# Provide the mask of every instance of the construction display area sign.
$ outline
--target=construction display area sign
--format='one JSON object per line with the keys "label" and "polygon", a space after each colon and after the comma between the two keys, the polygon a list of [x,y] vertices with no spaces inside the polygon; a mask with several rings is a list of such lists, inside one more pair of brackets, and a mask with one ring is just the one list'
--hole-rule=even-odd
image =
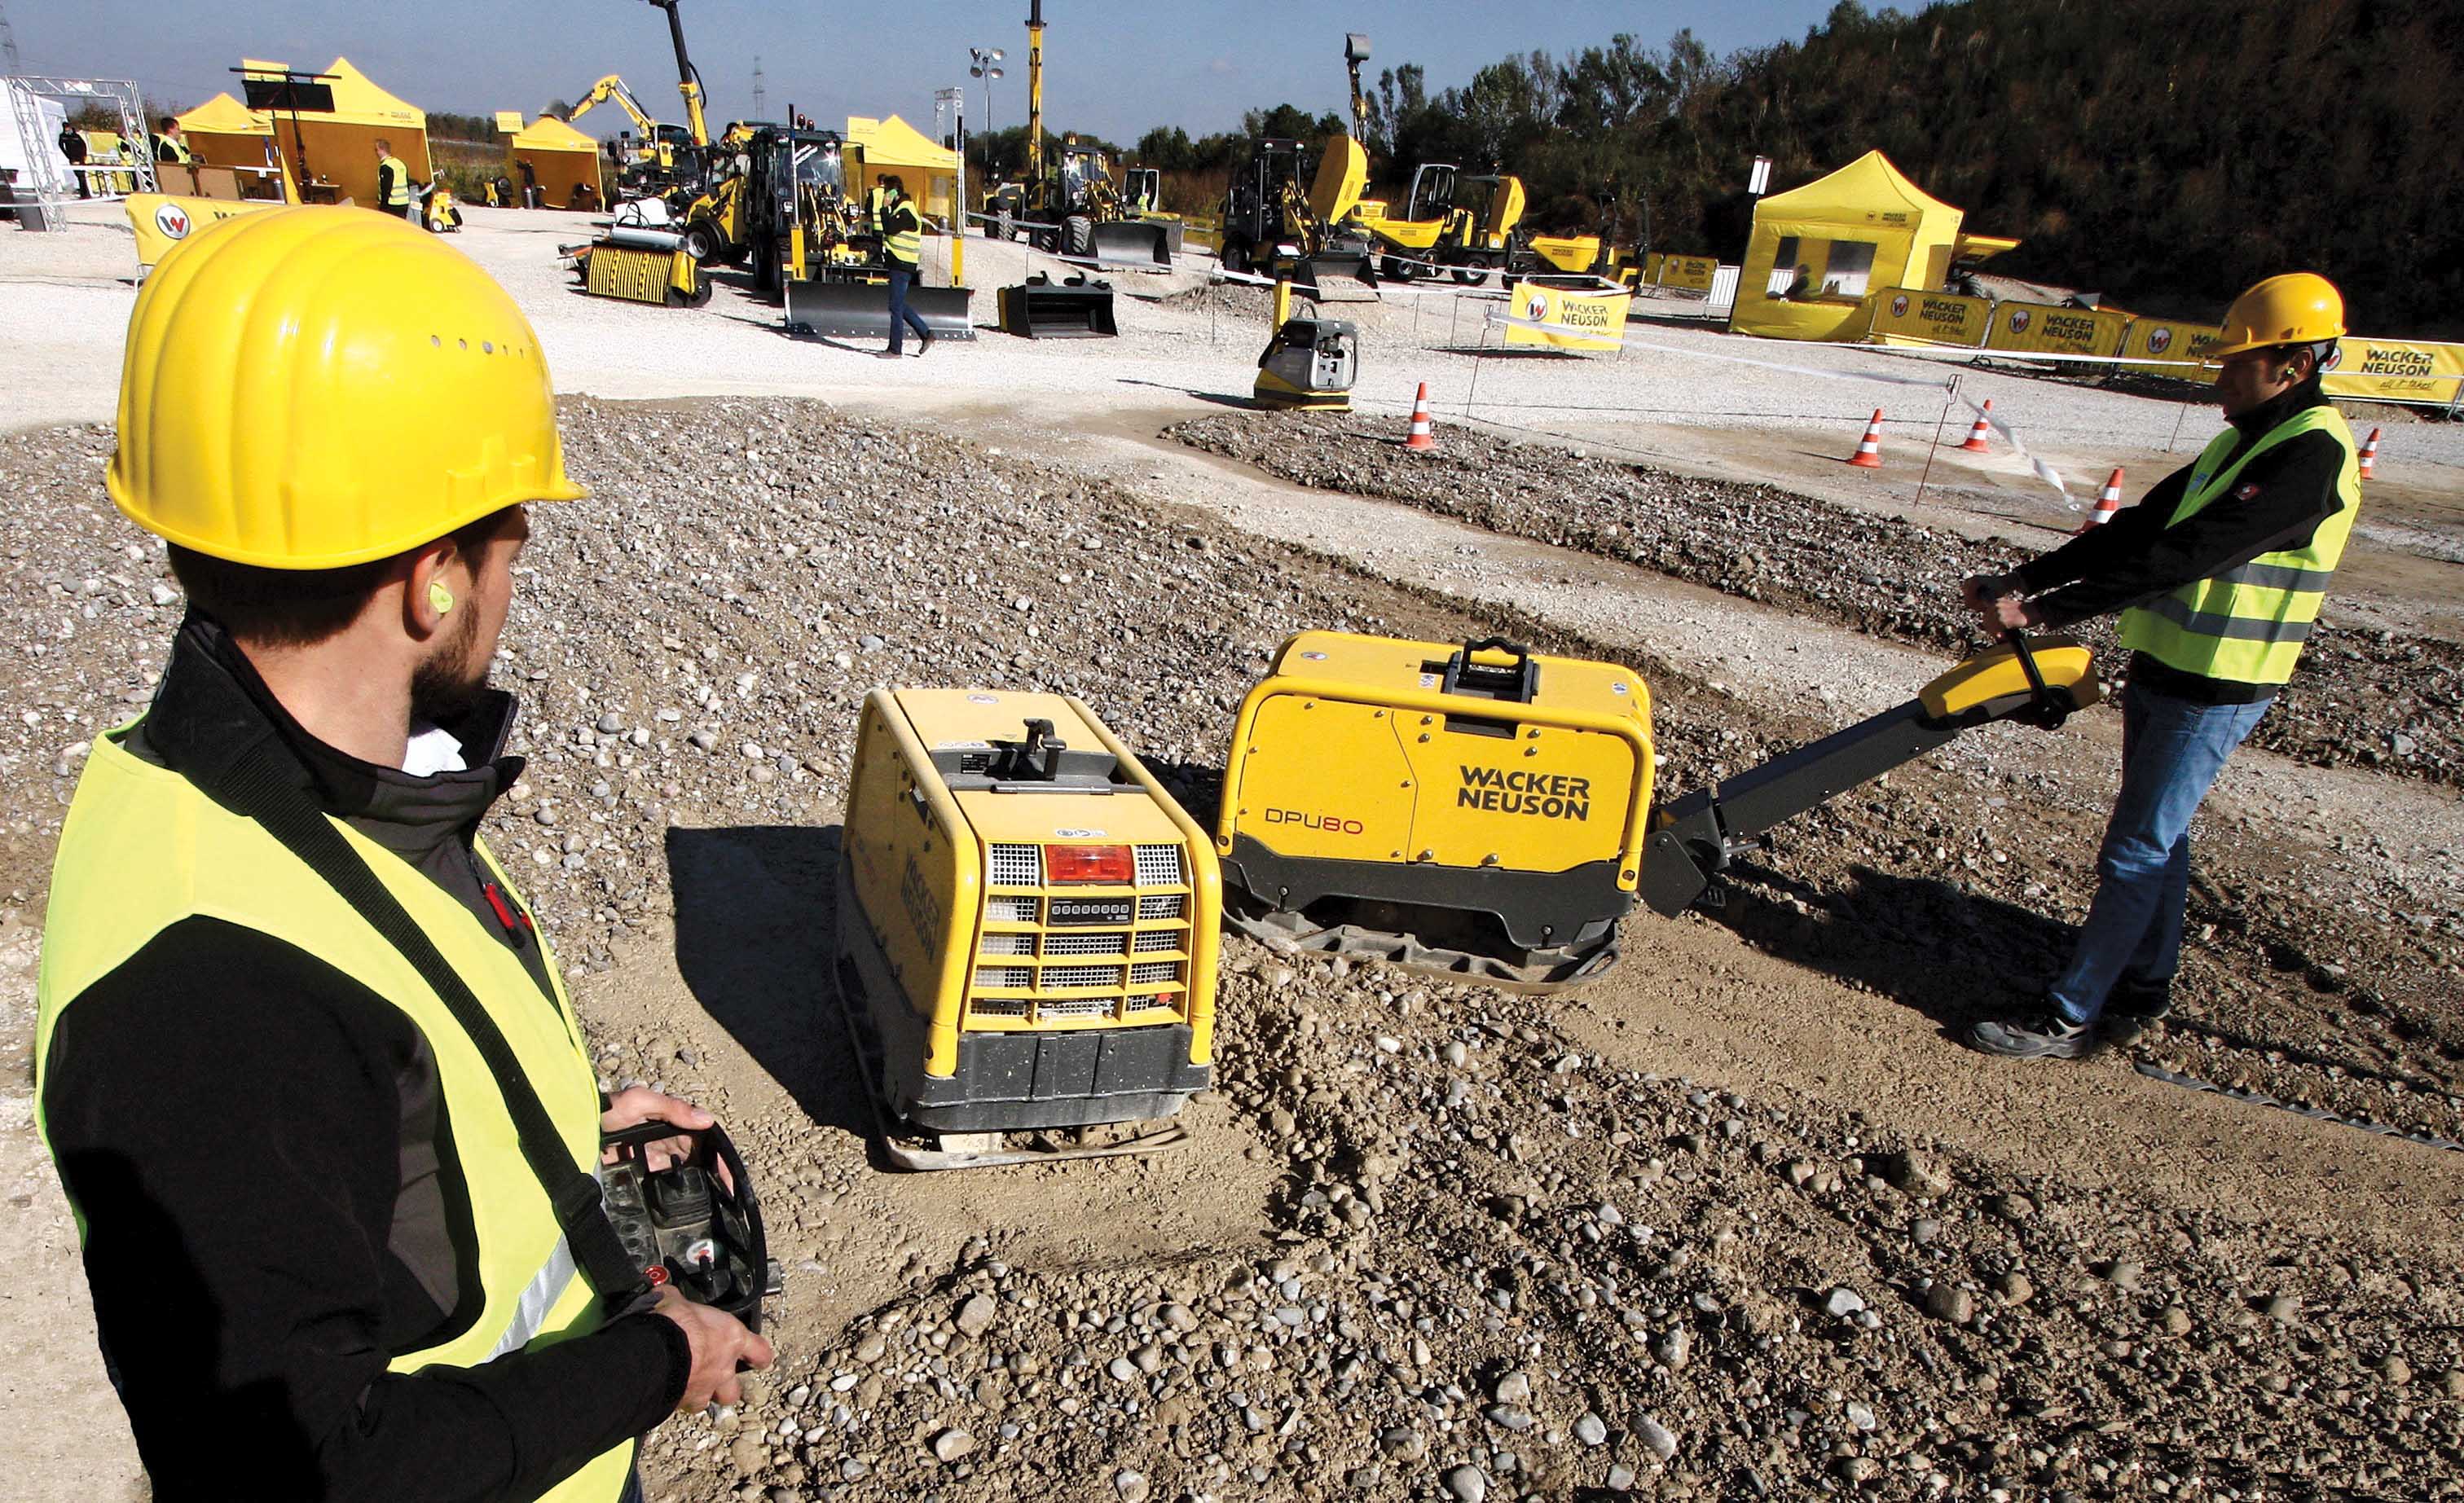
{"label": "construction display area sign", "polygon": [[1643,280],[1651,285],[1709,292],[1718,269],[1717,258],[1708,256],[1695,256],[1652,252],[1646,259]]}
{"label": "construction display area sign", "polygon": [[2218,326],[2170,320],[2134,318],[2130,322],[2121,352],[2123,359],[2157,364],[2159,369],[2169,365],[2183,367],[2179,373],[2199,379],[2199,367],[2206,362],[2210,351],[2221,340],[2222,333]]}
{"label": "construction display area sign", "polygon": [[1550,287],[1527,281],[1508,284],[1505,341],[1508,345],[1539,346],[1570,350],[1619,350],[1632,294]]}
{"label": "construction display area sign", "polygon": [[2444,406],[2453,406],[2464,398],[2464,345],[2450,343],[2404,342],[2358,337],[2342,338],[2321,382],[2329,397]]}
{"label": "construction display area sign", "polygon": [[207,225],[246,213],[281,206],[269,202],[243,202],[156,194],[141,194],[130,197],[124,207],[134,230],[140,270],[154,268],[170,250]]}
{"label": "construction display area sign", "polygon": [[1984,348],[2009,352],[2100,357],[2113,357],[2119,353],[2129,319],[2128,315],[2111,310],[2090,310],[2057,304],[2008,301],[1995,304]]}
{"label": "construction display area sign", "polygon": [[1871,295],[1870,336],[1885,342],[1916,342],[1972,347],[1982,344],[1992,319],[1994,305],[1987,298],[1904,289],[1890,289]]}

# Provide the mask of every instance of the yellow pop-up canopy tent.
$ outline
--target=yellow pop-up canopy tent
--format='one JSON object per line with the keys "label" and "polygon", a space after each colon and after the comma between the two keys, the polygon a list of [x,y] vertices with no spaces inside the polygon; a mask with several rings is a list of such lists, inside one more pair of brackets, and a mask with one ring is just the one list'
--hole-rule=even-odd
{"label": "yellow pop-up canopy tent", "polygon": [[539,192],[540,207],[597,209],[605,206],[598,147],[596,141],[555,117],[543,116],[507,138],[506,175],[514,186],[517,202],[525,182],[522,165],[528,163]]}
{"label": "yellow pop-up canopy tent", "polygon": [[1962,211],[1925,194],[1879,151],[1872,151],[1811,184],[1764,199],[1757,205],[1729,324],[1736,332],[1807,340],[1857,338],[1853,322],[1866,293],[1889,287],[1939,290],[1959,238]]}
{"label": "yellow pop-up canopy tent", "polygon": [[[329,76],[335,107],[331,113],[302,111],[296,118],[288,111],[270,111],[264,118],[293,176],[305,186],[311,178],[334,185],[338,193],[364,207],[379,207],[375,142],[386,140],[414,181],[427,181],[432,176],[424,112],[375,84],[344,58],[338,57],[323,72]],[[280,75],[287,65],[243,59],[245,72]],[[307,170],[302,170],[299,156],[304,148]]]}
{"label": "yellow pop-up canopy tent", "polygon": [[925,216],[949,221],[953,216],[958,163],[956,151],[935,144],[894,114],[887,119],[847,118],[846,139],[862,146],[864,160],[859,182],[849,186],[859,199],[879,176],[898,175]]}
{"label": "yellow pop-up canopy tent", "polygon": [[265,165],[272,129],[264,117],[253,112],[225,92],[176,117],[191,152],[203,163],[215,165],[257,167]]}

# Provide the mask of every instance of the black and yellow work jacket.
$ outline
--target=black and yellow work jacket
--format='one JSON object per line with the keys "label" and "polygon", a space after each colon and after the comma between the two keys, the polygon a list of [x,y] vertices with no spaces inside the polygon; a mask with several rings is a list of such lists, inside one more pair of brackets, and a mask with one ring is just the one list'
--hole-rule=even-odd
{"label": "black and yellow work jacket", "polygon": [[147,714],[95,742],[61,836],[42,954],[36,1035],[37,1122],[77,1215],[100,1341],[158,1498],[547,1498],[613,1503],[630,1470],[635,1438],[672,1410],[691,1368],[684,1333],[655,1314],[606,1316],[571,1256],[494,1074],[422,972],[265,825],[233,811],[249,767],[272,767],[324,814],[481,1003],[581,1169],[596,1165],[601,1100],[578,1026],[541,935],[474,829],[522,766],[501,752],[514,704],[492,692],[454,732],[469,769],[422,777],[351,759],[302,730],[212,622],[191,616]]}
{"label": "black and yellow work jacket", "polygon": [[883,224],[883,249],[885,256],[892,265],[911,272],[918,268],[921,255],[922,229],[920,216],[912,199],[901,197],[887,208]]}
{"label": "black and yellow work jacket", "polygon": [[2195,461],[2162,480],[2133,508],[2015,571],[2037,609],[2052,629],[2119,610],[2122,644],[2133,650],[2129,680],[2165,694],[2207,704],[2254,703],[2272,697],[2293,671],[2357,516],[2361,501],[2357,455],[2349,429],[2315,377],[2230,422]]}

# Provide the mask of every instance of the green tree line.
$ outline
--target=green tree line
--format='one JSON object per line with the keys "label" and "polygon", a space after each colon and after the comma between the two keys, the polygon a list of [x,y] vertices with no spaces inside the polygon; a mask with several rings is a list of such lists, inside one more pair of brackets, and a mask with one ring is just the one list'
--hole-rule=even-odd
{"label": "green tree line", "polygon": [[[1389,191],[1428,160],[1521,174],[1537,229],[1597,230],[1641,248],[1737,256],[1750,210],[1742,189],[1753,156],[1773,158],[1773,191],[1802,185],[1878,147],[1928,192],[1965,210],[1970,230],[2023,240],[1991,270],[2102,294],[2115,304],[2159,315],[2215,317],[2234,292],[2264,275],[2299,267],[2322,272],[2344,288],[2357,331],[2464,337],[2464,103],[2453,0],[2316,0],[2255,7],[2242,0],[2143,0],[2125,9],[2068,0],[1960,0],[1907,13],[1843,1],[1803,38],[1715,56],[1687,30],[1657,49],[1624,33],[1557,57],[1539,52],[1508,56],[1433,95],[1417,64],[1379,74],[1364,137]],[[1148,131],[1132,160],[1186,172],[1237,166],[1260,133],[1319,139],[1346,122],[1287,104],[1247,114],[1241,132],[1192,139],[1179,129]]]}

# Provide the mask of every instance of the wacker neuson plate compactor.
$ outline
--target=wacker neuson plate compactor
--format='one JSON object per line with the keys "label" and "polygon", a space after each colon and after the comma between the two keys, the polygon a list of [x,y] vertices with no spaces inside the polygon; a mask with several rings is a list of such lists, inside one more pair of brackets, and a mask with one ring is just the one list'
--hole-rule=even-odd
{"label": "wacker neuson plate compactor", "polygon": [[1719,875],[1771,828],[1980,724],[2014,719],[2050,727],[2099,698],[2088,649],[2066,640],[2018,641],[1960,664],[1904,705],[1655,809],[1650,699],[1641,678],[1617,664],[1539,655],[1497,638],[1455,645],[1321,631],[1293,636],[1241,708],[1227,762],[1216,846],[1223,864],[1228,920],[1272,945],[1358,954],[1532,989],[1589,981],[1615,963],[1618,924],[1639,898],[1664,916],[1720,895]]}
{"label": "wacker neuson plate compactor", "polygon": [[863,708],[838,868],[836,986],[880,1120],[886,1155],[900,1168],[949,1168],[1157,1150],[1187,1141],[1177,1124],[1090,1142],[1087,1129],[1168,1119],[1208,1083],[1221,882],[1203,831],[1077,698],[990,689],[874,689]]}

